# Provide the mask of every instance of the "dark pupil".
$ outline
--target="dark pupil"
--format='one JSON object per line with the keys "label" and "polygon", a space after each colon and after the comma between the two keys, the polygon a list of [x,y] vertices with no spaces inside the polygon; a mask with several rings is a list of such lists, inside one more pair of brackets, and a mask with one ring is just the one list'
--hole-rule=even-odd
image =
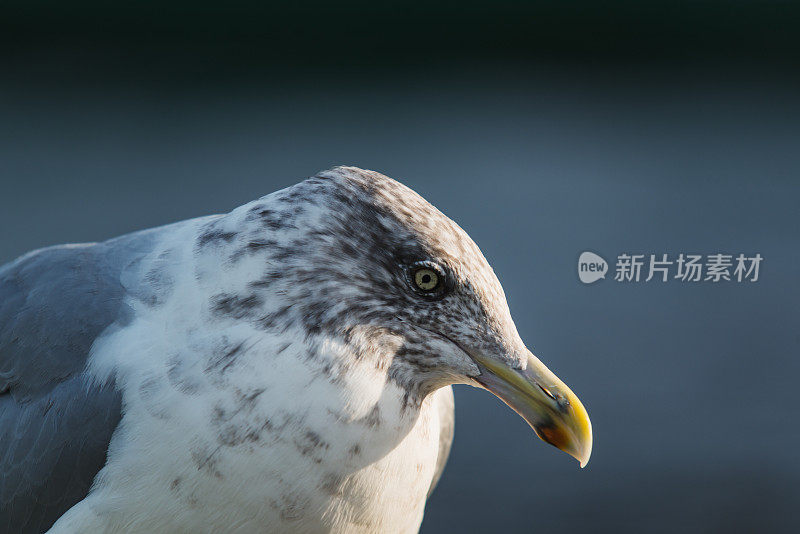
{"label": "dark pupil", "polygon": [[424,274],[422,277],[422,282],[425,284],[429,283],[431,280],[431,276],[428,274]]}

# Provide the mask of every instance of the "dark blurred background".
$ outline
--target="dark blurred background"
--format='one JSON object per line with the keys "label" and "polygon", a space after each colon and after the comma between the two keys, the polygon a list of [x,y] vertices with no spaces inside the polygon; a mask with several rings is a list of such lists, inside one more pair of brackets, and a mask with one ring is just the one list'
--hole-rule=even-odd
{"label": "dark blurred background", "polygon": [[[370,3],[144,2],[120,4],[79,1],[0,1],[0,264],[32,248],[64,242],[100,240],[142,228],[229,209],[339,163],[383,171],[411,186],[461,224],[480,245],[503,282],[522,338],[583,398],[594,424],[595,450],[587,469],[539,441],[519,417],[486,392],[457,387],[457,432],[449,466],[427,509],[422,532],[798,532],[800,497],[800,407],[795,401],[800,372],[800,229],[798,222],[800,191],[800,3],[783,1],[515,2]],[[585,287],[577,279],[576,259],[586,249],[614,260],[619,253],[760,253],[764,258],[757,283],[617,283],[610,278]]]}

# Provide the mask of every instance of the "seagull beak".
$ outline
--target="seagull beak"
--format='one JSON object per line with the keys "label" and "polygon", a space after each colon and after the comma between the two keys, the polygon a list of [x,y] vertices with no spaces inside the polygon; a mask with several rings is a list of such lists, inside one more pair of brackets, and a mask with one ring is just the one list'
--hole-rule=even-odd
{"label": "seagull beak", "polygon": [[591,423],[586,410],[576,395],[541,362],[527,350],[523,369],[516,369],[495,359],[473,354],[473,358],[481,369],[481,375],[475,378],[478,383],[499,398],[526,420],[542,440],[558,448],[576,458],[582,468],[588,463],[592,448],[592,434]]}

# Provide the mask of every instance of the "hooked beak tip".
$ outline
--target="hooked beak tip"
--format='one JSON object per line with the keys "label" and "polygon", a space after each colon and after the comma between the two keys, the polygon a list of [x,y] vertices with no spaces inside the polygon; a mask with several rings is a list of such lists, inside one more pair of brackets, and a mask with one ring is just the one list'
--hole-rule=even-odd
{"label": "hooked beak tip", "polygon": [[584,406],[577,396],[540,361],[528,352],[528,361],[525,370],[514,369],[496,360],[478,356],[474,358],[483,370],[478,382],[522,416],[541,439],[574,457],[579,462],[581,469],[587,465],[591,456],[593,441],[591,422]]}

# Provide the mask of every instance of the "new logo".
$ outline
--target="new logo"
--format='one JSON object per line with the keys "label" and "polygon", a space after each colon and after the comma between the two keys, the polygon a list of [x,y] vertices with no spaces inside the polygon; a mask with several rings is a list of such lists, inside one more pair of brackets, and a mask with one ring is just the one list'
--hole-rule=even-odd
{"label": "new logo", "polygon": [[591,252],[586,251],[581,253],[578,262],[578,276],[582,283],[589,284],[593,283],[606,276],[608,269],[608,264],[603,258],[596,254]]}

